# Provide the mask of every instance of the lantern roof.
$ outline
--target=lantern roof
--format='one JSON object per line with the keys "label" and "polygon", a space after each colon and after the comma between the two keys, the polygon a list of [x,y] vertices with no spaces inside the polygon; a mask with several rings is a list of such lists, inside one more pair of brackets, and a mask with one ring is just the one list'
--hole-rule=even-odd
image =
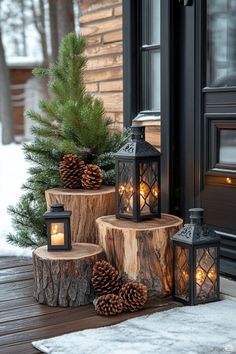
{"label": "lantern roof", "polygon": [[204,209],[198,208],[192,208],[194,209],[189,209],[190,215],[190,222],[189,224],[185,224],[183,228],[175,234],[172,238],[173,241],[177,241],[180,242],[194,245],[211,243],[220,241],[220,238],[218,234],[212,228],[207,225],[202,223],[203,221],[203,215]]}
{"label": "lantern roof", "polygon": [[115,155],[117,157],[135,158],[142,157],[157,157],[161,155],[160,151],[159,151],[152,145],[146,141],[145,140],[145,127],[141,126],[134,126],[130,128],[132,133],[131,136],[131,141],[130,141],[123,146]]}
{"label": "lantern roof", "polygon": [[62,204],[54,204],[50,206],[50,210],[48,211],[44,214],[45,219],[54,219],[54,218],[58,219],[69,218],[71,216],[72,212],[70,211],[65,211],[64,209],[64,205]]}

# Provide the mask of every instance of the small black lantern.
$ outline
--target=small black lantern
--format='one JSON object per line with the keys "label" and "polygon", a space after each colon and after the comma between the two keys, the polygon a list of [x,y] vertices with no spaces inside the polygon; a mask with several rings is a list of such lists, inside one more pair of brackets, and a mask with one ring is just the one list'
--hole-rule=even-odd
{"label": "small black lantern", "polygon": [[48,247],[48,251],[64,251],[71,250],[71,236],[70,221],[70,217],[72,213],[71,211],[65,211],[63,204],[54,204],[50,206],[50,211],[46,212],[44,216],[47,226]]}
{"label": "small black lantern", "polygon": [[210,302],[219,300],[219,256],[220,238],[215,232],[215,231],[206,225],[203,225],[203,214],[204,210],[200,208],[194,208],[189,210],[190,214],[190,224],[185,224],[183,228],[172,238],[173,242],[174,260],[174,297],[181,302],[191,305]]}
{"label": "small black lantern", "polygon": [[160,152],[145,140],[145,127],[132,127],[132,141],[129,142],[116,153],[116,218],[127,218],[137,222],[145,219],[149,219],[155,217],[161,217],[160,181]]}

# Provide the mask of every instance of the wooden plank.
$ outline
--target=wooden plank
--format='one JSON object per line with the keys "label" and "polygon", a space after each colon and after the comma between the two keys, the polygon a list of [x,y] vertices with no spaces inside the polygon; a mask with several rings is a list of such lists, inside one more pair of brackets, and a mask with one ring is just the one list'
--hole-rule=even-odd
{"label": "wooden plank", "polygon": [[109,55],[113,54],[122,53],[123,49],[122,42],[120,41],[121,42],[109,43],[111,44],[106,44],[95,46],[90,47],[88,46],[85,52],[85,55],[89,57],[95,57],[103,55]]}
{"label": "wooden plank", "polygon": [[17,267],[19,267],[32,264],[32,260],[31,258],[21,257],[0,257],[0,269],[7,269]]}
{"label": "wooden plank", "polygon": [[38,302],[34,299],[32,295],[32,291],[31,291],[29,296],[15,299],[8,300],[0,302],[0,313],[4,311],[8,311],[14,309],[19,309],[22,307],[24,307],[34,305],[38,305]]}
{"label": "wooden plank", "polygon": [[31,343],[32,342],[27,342],[29,343],[18,344],[14,345],[9,347],[10,346],[4,346],[0,347],[0,354],[32,354],[43,353],[41,352],[40,352],[34,348],[33,347]]}
{"label": "wooden plank", "polygon": [[110,43],[120,41],[122,41],[123,37],[123,35],[122,31],[117,31],[109,33],[108,33],[103,36],[103,43]]}
{"label": "wooden plank", "polygon": [[92,328],[99,328],[99,327],[112,325],[123,321],[128,319],[145,315],[160,311],[172,309],[178,305],[175,302],[171,301],[165,304],[166,305],[160,304],[160,306],[151,306],[150,308],[146,308],[135,313],[123,313],[120,315],[109,317],[100,317],[95,314],[90,317],[84,318],[78,318],[77,320],[64,323],[64,321],[55,325],[47,326],[40,328],[36,329],[32,329],[25,332],[18,332],[13,334],[1,336],[1,346],[11,346],[17,343],[27,343],[28,341],[32,341],[61,335],[75,331]]}
{"label": "wooden plank", "polygon": [[25,297],[31,295],[32,297],[32,293],[33,279],[29,279],[31,280],[26,280],[24,281],[6,284],[1,284],[0,287],[0,301],[8,301],[14,299]]}
{"label": "wooden plank", "polygon": [[113,67],[122,66],[123,58],[122,54],[112,54],[114,55],[110,55],[92,58],[93,59],[88,59],[86,66],[86,70],[96,70],[100,69]]}
{"label": "wooden plank", "polygon": [[80,24],[82,24],[94,21],[100,20],[111,17],[112,15],[112,8],[106,8],[108,9],[104,9],[100,10],[85,14],[85,15],[80,16]]}
{"label": "wooden plank", "polygon": [[[20,281],[33,279],[33,275],[32,266],[31,267],[31,271],[28,271],[14,274],[14,273],[3,275],[5,274],[0,274],[0,284],[9,283]],[[14,269],[13,267],[12,269]],[[19,269],[21,269],[20,267]]]}
{"label": "wooden plank", "polygon": [[15,309],[7,311],[3,311],[1,314],[0,319],[0,324],[3,323],[10,321],[15,321],[15,320],[31,318],[31,319],[35,317],[39,317],[46,314],[64,312],[68,309],[67,308],[57,307],[50,307],[38,304],[37,306],[33,305],[21,308],[19,311],[19,309]]}

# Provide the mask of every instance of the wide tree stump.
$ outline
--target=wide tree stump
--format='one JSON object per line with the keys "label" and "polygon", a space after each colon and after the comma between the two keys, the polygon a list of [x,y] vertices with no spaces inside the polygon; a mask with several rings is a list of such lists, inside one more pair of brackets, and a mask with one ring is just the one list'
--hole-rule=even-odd
{"label": "wide tree stump", "polygon": [[50,306],[74,307],[91,303],[94,299],[94,293],[91,281],[92,273],[92,269],[96,261],[104,258],[103,250],[100,246],[86,243],[81,243],[77,244],[74,244],[71,251],[61,252],[47,252],[47,246],[43,246],[33,251],[34,285],[34,296],[37,301],[42,304],[46,304]]}
{"label": "wide tree stump", "polygon": [[65,210],[72,210],[71,223],[71,233],[73,242],[80,242],[97,243],[96,232],[96,219],[101,216],[111,214],[115,212],[115,191],[114,187],[106,186],[102,186],[102,188],[98,190],[68,189],[55,188],[47,190],[45,194],[48,209],[51,204],[58,203],[64,204]]}
{"label": "wide tree stump", "polygon": [[169,296],[172,292],[172,263],[173,255],[171,243],[171,237],[182,227],[183,221],[178,217],[166,214],[162,214],[162,218],[158,218],[138,223],[122,219],[118,219],[113,215],[101,217],[97,219],[99,243],[104,249],[108,261],[119,270],[120,274],[125,278],[136,280],[141,282],[147,286],[149,291],[149,296],[156,295],[159,297]]}

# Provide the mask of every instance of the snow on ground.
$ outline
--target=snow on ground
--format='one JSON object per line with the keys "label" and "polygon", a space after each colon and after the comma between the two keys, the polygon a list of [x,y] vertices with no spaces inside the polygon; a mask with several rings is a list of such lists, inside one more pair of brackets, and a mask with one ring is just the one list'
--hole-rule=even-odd
{"label": "snow on ground", "polygon": [[[14,230],[11,225],[11,216],[7,212],[7,208],[10,204],[15,205],[19,199],[19,198],[22,193],[21,186],[25,181],[27,177],[27,163],[24,159],[24,157],[22,149],[22,145],[18,144],[12,144],[4,146],[0,144],[0,219],[0,256],[31,256],[31,249],[26,249],[20,248],[11,245],[6,242],[6,236],[9,232]],[[1,128],[0,131],[1,134]]]}

